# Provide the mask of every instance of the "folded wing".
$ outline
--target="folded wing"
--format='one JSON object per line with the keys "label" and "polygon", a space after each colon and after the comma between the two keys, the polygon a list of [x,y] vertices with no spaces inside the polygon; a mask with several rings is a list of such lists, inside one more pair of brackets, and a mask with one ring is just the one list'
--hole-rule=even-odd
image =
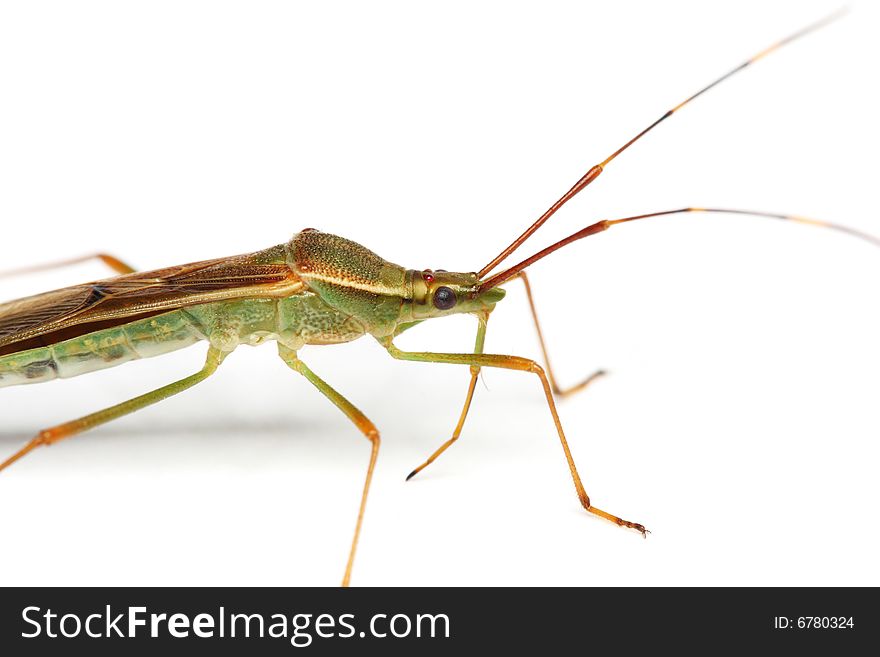
{"label": "folded wing", "polygon": [[51,342],[50,336],[66,339],[91,332],[98,326],[104,328],[125,323],[134,319],[197,304],[241,298],[281,298],[295,294],[304,288],[304,284],[285,262],[282,246],[255,253],[193,263],[145,272],[139,272],[69,287],[0,304],[0,355]]}

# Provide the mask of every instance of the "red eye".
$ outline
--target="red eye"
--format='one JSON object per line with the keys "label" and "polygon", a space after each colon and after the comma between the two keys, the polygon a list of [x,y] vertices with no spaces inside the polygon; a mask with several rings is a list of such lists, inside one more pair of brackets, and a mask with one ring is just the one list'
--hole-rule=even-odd
{"label": "red eye", "polygon": [[434,277],[431,273],[425,272],[423,274],[423,279],[428,283],[430,283],[434,281]]}

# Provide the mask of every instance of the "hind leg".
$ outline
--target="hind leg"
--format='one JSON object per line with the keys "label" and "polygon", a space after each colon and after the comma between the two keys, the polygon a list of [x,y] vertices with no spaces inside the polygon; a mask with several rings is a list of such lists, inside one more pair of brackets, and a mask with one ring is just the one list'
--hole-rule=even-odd
{"label": "hind leg", "polygon": [[41,431],[17,452],[0,464],[1,471],[39,446],[48,446],[63,439],[71,437],[146,407],[190,388],[202,381],[215,372],[217,368],[227,354],[211,347],[208,352],[206,362],[202,370],[190,376],[147,393],[113,406],[82,417]]}

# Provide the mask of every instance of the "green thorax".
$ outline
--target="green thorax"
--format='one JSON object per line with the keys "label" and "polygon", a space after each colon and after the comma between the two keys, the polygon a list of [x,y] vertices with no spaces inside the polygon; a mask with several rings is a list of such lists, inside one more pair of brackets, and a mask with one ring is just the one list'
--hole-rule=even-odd
{"label": "green thorax", "polygon": [[407,297],[406,272],[404,268],[385,260],[366,248],[348,239],[306,228],[298,234],[288,243],[287,261],[297,275],[301,277],[310,290],[318,294],[325,303],[337,310],[360,320],[368,332],[380,335],[391,334],[399,320]]}
{"label": "green thorax", "polygon": [[[316,293],[329,306],[360,321],[367,332],[377,337],[393,335],[401,325],[450,314],[490,312],[505,293],[497,288],[479,293],[479,281],[475,273],[436,272],[407,269],[387,261],[368,249],[350,240],[313,229],[306,229],[295,235],[287,246],[287,262],[310,290]],[[446,295],[447,303],[439,303],[439,295]],[[451,293],[453,305],[447,305]]]}

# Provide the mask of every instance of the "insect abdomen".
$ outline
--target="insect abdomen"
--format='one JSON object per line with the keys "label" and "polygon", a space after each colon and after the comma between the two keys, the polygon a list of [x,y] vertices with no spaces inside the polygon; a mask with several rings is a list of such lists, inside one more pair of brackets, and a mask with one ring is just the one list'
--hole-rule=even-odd
{"label": "insect abdomen", "polygon": [[186,312],[173,311],[118,326],[98,331],[55,344],[0,356],[0,387],[48,381],[57,378],[68,378],[118,365],[136,359],[160,355],[183,348],[205,338],[200,326]]}

